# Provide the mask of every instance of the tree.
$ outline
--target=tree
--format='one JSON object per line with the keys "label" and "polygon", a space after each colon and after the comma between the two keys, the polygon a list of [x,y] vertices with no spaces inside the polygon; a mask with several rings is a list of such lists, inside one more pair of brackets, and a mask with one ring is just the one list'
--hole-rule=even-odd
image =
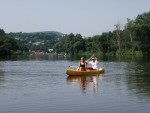
{"label": "tree", "polygon": [[139,14],[135,20],[135,34],[139,43],[140,48],[144,53],[149,54],[150,54],[150,10],[148,13],[144,13],[140,15]]}
{"label": "tree", "polygon": [[136,44],[135,46],[136,43],[135,42],[136,35],[135,37],[135,27],[136,25],[134,21],[129,19],[127,19],[127,23],[125,29],[129,35],[128,37],[130,38],[131,49],[132,53],[134,52]]}
{"label": "tree", "polygon": [[0,38],[4,36],[5,36],[5,31],[2,29],[0,29]]}
{"label": "tree", "polygon": [[17,44],[14,39],[11,38],[6,35],[4,30],[2,29],[0,29],[0,55],[8,55],[12,54],[12,52],[17,50],[18,48]]}
{"label": "tree", "polygon": [[121,52],[121,44],[120,31],[121,31],[120,28],[120,24],[119,23],[115,25],[114,25],[116,29],[116,37],[119,51],[119,55]]}

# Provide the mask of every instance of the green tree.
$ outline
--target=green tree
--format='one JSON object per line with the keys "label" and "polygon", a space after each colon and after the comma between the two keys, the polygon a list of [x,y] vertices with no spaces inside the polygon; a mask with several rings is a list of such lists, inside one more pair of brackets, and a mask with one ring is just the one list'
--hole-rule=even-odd
{"label": "green tree", "polygon": [[139,14],[135,20],[135,25],[136,23],[135,28],[135,34],[139,43],[140,49],[145,53],[150,54],[150,10],[148,13],[144,13],[140,15]]}
{"label": "green tree", "polygon": [[9,55],[13,53],[14,50],[15,52],[18,48],[17,44],[14,39],[11,38],[6,35],[4,30],[2,29],[0,29],[0,55]]}

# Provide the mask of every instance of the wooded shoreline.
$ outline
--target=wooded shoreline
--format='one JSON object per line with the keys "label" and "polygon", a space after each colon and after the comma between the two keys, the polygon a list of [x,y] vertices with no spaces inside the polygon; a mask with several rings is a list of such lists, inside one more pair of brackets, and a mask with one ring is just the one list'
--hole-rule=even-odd
{"label": "wooded shoreline", "polygon": [[14,55],[27,54],[33,54],[33,51],[38,51],[42,53],[49,53],[49,49],[53,50],[52,53],[56,53],[58,54],[63,52],[64,53],[71,55],[79,55],[84,56],[93,54],[100,55],[108,55],[112,56],[116,55],[118,56],[123,55],[133,55],[138,56],[149,55],[150,53],[150,11],[139,15],[133,20],[127,18],[127,22],[124,27],[125,28],[121,28],[122,25],[119,23],[115,24],[114,27],[115,30],[111,31],[104,32],[100,35],[96,35],[92,37],[84,37],[80,34],[74,34],[72,33],[68,34],[64,34],[57,32],[46,32],[24,33],[20,32],[16,33],[8,33],[6,34],[4,30],[0,28],[0,55],[6,56],[9,55],[16,54]]}

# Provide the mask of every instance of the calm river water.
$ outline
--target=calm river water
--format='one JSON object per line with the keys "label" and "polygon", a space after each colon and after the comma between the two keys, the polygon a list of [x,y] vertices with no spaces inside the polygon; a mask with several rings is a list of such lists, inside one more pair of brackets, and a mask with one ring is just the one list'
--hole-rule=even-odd
{"label": "calm river water", "polygon": [[105,73],[99,76],[87,76],[71,77],[66,75],[66,70],[69,65],[77,65],[79,61],[74,59],[59,57],[57,58],[50,55],[32,55],[30,56],[24,56],[12,57],[5,59],[0,59],[0,113],[150,113],[150,61],[147,57],[141,58],[112,58],[100,57],[99,59],[100,61],[98,65],[100,67],[104,67],[106,71]]}

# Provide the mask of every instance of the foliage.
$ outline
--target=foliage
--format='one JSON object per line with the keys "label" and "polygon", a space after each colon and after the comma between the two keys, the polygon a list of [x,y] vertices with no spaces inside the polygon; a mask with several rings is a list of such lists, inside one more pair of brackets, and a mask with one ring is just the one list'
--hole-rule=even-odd
{"label": "foliage", "polygon": [[146,13],[141,14],[143,15],[138,15],[136,19],[135,20],[135,25],[136,23],[135,29],[135,33],[140,46],[140,48],[143,52],[148,54],[149,52],[150,54],[150,12]]}
{"label": "foliage", "polygon": [[144,13],[140,15],[139,14],[135,20],[133,20],[127,19],[127,24],[126,24],[124,29],[122,30],[121,31],[120,26],[118,23],[117,26],[118,29],[114,30],[115,31],[104,32],[100,35],[96,35],[92,37],[82,38],[83,37],[79,34],[74,35],[73,33],[70,34],[63,37],[62,40],[60,40],[53,46],[57,53],[58,52],[62,52],[62,51],[67,53],[85,55],[94,54],[103,55],[101,54],[112,55],[135,55],[140,56],[144,54],[150,54],[150,12],[146,13]]}
{"label": "foliage", "polygon": [[0,55],[10,55],[11,54],[18,49],[17,43],[16,43],[14,39],[9,37],[6,35],[4,30],[2,29],[0,29]]}
{"label": "foliage", "polygon": [[10,54],[13,52],[11,51],[16,51],[15,54],[25,53],[26,52],[34,50],[42,51],[47,52],[49,48],[53,48],[55,52],[59,53],[63,52],[68,54],[75,55],[90,56],[91,54],[102,55],[134,55],[141,56],[144,54],[150,54],[150,12],[149,12],[138,15],[135,19],[136,20],[127,19],[127,23],[123,29],[121,29],[120,24],[116,24],[115,26],[115,30],[106,32],[104,32],[100,35],[96,35],[92,37],[89,37],[83,38],[81,34],[74,34],[72,33],[64,35],[64,34],[57,32],[43,32],[25,33],[21,33],[23,32],[5,34],[4,30],[0,29],[0,54]]}
{"label": "foliage", "polygon": [[19,47],[19,50],[27,52],[30,50],[32,51],[33,50],[44,51],[48,51],[48,49],[52,48],[52,47],[63,35],[62,33],[51,31],[44,31],[46,32],[41,32],[25,33],[20,32],[14,33],[10,33],[7,35],[15,39]]}

